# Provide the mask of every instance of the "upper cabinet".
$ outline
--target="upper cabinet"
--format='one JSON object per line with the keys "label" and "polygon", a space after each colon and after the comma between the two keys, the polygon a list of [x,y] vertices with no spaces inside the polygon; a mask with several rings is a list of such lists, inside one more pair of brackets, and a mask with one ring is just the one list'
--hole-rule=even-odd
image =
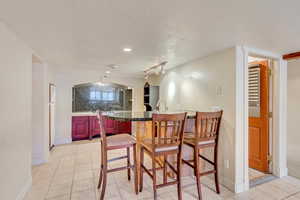
{"label": "upper cabinet", "polygon": [[156,109],[159,98],[159,86],[151,86],[147,81],[144,86],[144,104],[147,112],[148,111],[152,111]]}

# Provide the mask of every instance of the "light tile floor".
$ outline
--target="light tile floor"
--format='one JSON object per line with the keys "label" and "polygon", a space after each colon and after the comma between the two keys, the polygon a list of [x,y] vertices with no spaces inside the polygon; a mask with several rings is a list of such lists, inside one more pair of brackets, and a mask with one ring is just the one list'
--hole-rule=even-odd
{"label": "light tile floor", "polygon": [[250,168],[249,169],[249,179],[252,180],[259,178],[260,178],[266,175],[266,174],[257,170]]}
{"label": "light tile floor", "polygon": [[[99,191],[96,189],[99,175],[99,164],[100,160],[99,151],[99,139],[91,141],[75,142],[69,145],[63,145],[55,147],[51,153],[50,160],[47,164],[33,167],[32,173],[33,177],[33,186],[26,196],[25,200],[94,200],[99,199]],[[300,180],[290,177],[286,177],[281,179],[277,179],[268,183],[255,187],[246,192],[238,194],[234,194],[221,185],[221,194],[217,195],[214,191],[214,182],[208,177],[202,177],[202,192],[204,200],[251,200],[255,199],[260,200],[293,200],[300,199]],[[110,200],[126,200],[130,199],[143,200],[153,199],[151,181],[146,174],[144,177],[144,191],[138,195],[135,195],[133,187],[133,181],[128,182],[126,171],[111,173],[108,176],[108,182],[105,199]],[[183,180],[183,199],[189,200],[192,199],[197,199],[196,185],[193,177],[185,177]],[[167,200],[177,199],[177,193],[176,186],[170,186],[158,190],[158,199]],[[110,151],[110,158],[124,152],[118,151]],[[117,161],[112,167],[120,166],[123,161]]]}

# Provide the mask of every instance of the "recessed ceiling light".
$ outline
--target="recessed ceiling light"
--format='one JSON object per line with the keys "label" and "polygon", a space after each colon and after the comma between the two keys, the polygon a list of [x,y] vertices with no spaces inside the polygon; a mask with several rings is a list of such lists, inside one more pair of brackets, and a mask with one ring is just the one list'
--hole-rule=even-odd
{"label": "recessed ceiling light", "polygon": [[123,48],[123,51],[126,52],[131,52],[133,50],[130,48]]}
{"label": "recessed ceiling light", "polygon": [[109,74],[110,74],[110,71],[107,71],[104,73]]}

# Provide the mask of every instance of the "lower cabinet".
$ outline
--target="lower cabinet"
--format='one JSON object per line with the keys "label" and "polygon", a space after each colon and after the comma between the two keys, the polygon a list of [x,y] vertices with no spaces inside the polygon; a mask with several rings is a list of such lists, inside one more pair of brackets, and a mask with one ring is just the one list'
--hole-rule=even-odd
{"label": "lower cabinet", "polygon": [[118,129],[118,133],[131,133],[131,122],[123,121],[116,121],[117,123]]}
{"label": "lower cabinet", "polygon": [[94,137],[95,136],[100,135],[100,126],[98,122],[98,120],[96,116],[89,116],[89,123],[90,121],[89,125],[90,137]]}
{"label": "lower cabinet", "polygon": [[72,117],[72,140],[78,140],[85,139],[89,137],[89,117],[85,116],[80,116],[76,117]]}
{"label": "lower cabinet", "polygon": [[[100,128],[97,117],[95,116],[73,116],[72,119],[72,140],[90,139],[95,136],[99,136],[100,134]],[[131,122],[129,121],[118,121],[109,119],[105,119],[104,122],[104,127],[107,134],[131,133]]]}

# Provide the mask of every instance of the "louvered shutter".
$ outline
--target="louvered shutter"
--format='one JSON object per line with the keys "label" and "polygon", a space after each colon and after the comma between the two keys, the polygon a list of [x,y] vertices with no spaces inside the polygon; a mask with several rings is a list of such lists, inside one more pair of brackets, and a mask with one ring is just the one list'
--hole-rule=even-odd
{"label": "louvered shutter", "polygon": [[248,86],[249,90],[248,96],[249,110],[249,116],[253,116],[253,117],[257,116],[257,117],[259,116],[260,108],[260,70],[259,66],[252,66],[250,67],[249,68]]}

